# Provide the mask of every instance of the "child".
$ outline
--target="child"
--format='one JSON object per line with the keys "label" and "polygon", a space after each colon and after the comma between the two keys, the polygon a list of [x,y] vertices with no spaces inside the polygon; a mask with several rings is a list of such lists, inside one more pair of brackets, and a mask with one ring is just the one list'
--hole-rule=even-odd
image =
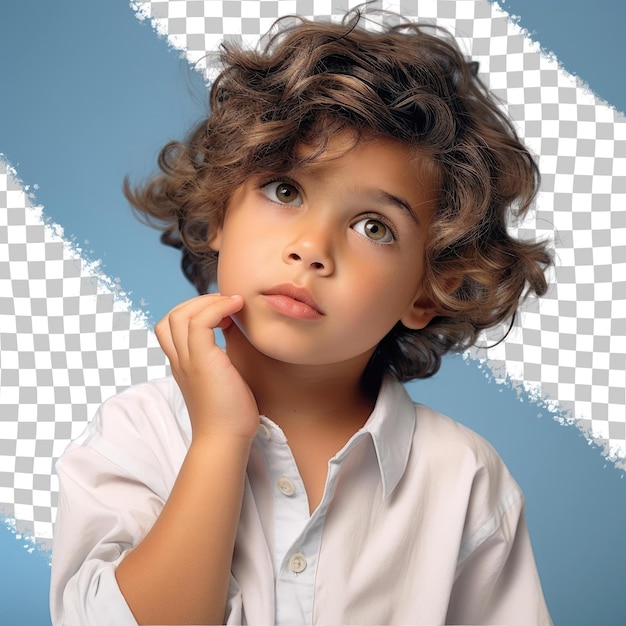
{"label": "child", "polygon": [[[408,22],[368,32],[353,11],[338,25],[301,20],[274,33],[260,53],[223,45],[224,68],[211,90],[211,113],[186,142],[165,146],[159,161],[162,173],[140,190],[125,189],[135,208],[164,226],[163,242],[182,249],[184,273],[203,295],[176,306],[155,328],[170,363],[174,377],[136,386],[105,403],[83,436],[71,445],[57,466],[61,485],[53,558],[51,601],[53,623],[69,625],[184,624],[550,624],[524,520],[522,494],[492,447],[466,428],[410,400],[401,382],[436,373],[443,353],[471,346],[480,331],[512,317],[524,292],[545,293],[544,269],[551,260],[543,244],[517,241],[507,234],[507,212],[513,205],[523,214],[535,195],[539,175],[532,158],[450,37]],[[223,329],[226,351],[215,344],[215,328]]]}

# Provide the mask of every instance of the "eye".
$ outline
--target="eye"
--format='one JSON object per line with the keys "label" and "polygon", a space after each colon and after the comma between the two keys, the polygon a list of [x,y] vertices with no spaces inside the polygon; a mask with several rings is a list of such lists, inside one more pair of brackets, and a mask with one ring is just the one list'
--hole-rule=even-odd
{"label": "eye", "polygon": [[295,185],[284,181],[272,181],[262,186],[262,190],[265,196],[272,201],[281,204],[296,206],[302,206],[302,201],[299,191]]}
{"label": "eye", "polygon": [[354,224],[352,228],[361,235],[374,242],[384,244],[392,243],[395,239],[395,237],[390,227],[378,219],[368,218],[360,220]]}

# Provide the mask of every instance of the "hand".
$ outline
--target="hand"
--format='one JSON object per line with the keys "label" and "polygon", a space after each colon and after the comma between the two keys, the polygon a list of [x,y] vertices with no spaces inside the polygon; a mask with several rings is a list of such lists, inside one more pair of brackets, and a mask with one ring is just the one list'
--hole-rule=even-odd
{"label": "hand", "polygon": [[252,439],[259,430],[259,414],[257,404],[252,392],[226,354],[215,342],[214,328],[225,329],[233,323],[230,316],[243,308],[244,302],[241,296],[225,296],[218,294],[208,294],[191,299],[176,306],[154,327],[159,342],[170,362],[173,375],[183,394],[191,420],[193,441],[206,437],[240,437]]}

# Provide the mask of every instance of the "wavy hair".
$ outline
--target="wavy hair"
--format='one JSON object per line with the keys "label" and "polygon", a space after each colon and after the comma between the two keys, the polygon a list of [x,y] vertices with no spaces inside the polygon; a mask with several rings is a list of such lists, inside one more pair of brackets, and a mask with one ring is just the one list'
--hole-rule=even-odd
{"label": "wavy hair", "polygon": [[372,380],[387,372],[403,381],[435,374],[446,351],[461,351],[475,343],[481,331],[513,319],[521,298],[530,293],[543,296],[547,289],[545,270],[552,260],[545,243],[517,240],[508,233],[510,216],[522,217],[534,200],[539,184],[539,169],[496,100],[477,76],[477,63],[466,60],[452,36],[443,29],[400,19],[379,21],[377,30],[366,29],[367,19],[360,10],[352,10],[337,25],[294,17],[278,19],[261,47],[251,51],[225,41],[221,47],[221,71],[210,91],[210,113],[183,142],[171,142],[162,149],[158,162],[161,173],[134,190],[125,179],[124,192],[139,216],[163,230],[161,242],[182,250],[182,269],[199,293],[206,293],[216,276],[217,256],[206,244],[215,228],[221,226],[232,192],[254,174],[288,170],[303,164],[297,147],[305,143],[317,147],[306,160],[317,158],[334,134],[348,129],[359,136],[390,137],[413,147],[433,162],[441,190],[426,244],[424,286],[438,313],[426,328],[414,331],[398,323],[378,345],[365,374]]}

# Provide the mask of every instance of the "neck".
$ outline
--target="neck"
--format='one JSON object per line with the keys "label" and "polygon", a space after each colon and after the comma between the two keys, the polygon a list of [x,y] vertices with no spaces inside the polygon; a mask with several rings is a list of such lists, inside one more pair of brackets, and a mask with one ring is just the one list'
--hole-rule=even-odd
{"label": "neck", "polygon": [[363,372],[370,356],[366,354],[347,362],[328,365],[299,365],[279,361],[257,351],[234,324],[224,331],[228,356],[251,389],[257,401],[260,413],[270,418],[286,432],[296,427],[300,430],[311,428],[347,429],[355,431],[362,426],[371,412],[378,392],[363,389],[362,380]]}

